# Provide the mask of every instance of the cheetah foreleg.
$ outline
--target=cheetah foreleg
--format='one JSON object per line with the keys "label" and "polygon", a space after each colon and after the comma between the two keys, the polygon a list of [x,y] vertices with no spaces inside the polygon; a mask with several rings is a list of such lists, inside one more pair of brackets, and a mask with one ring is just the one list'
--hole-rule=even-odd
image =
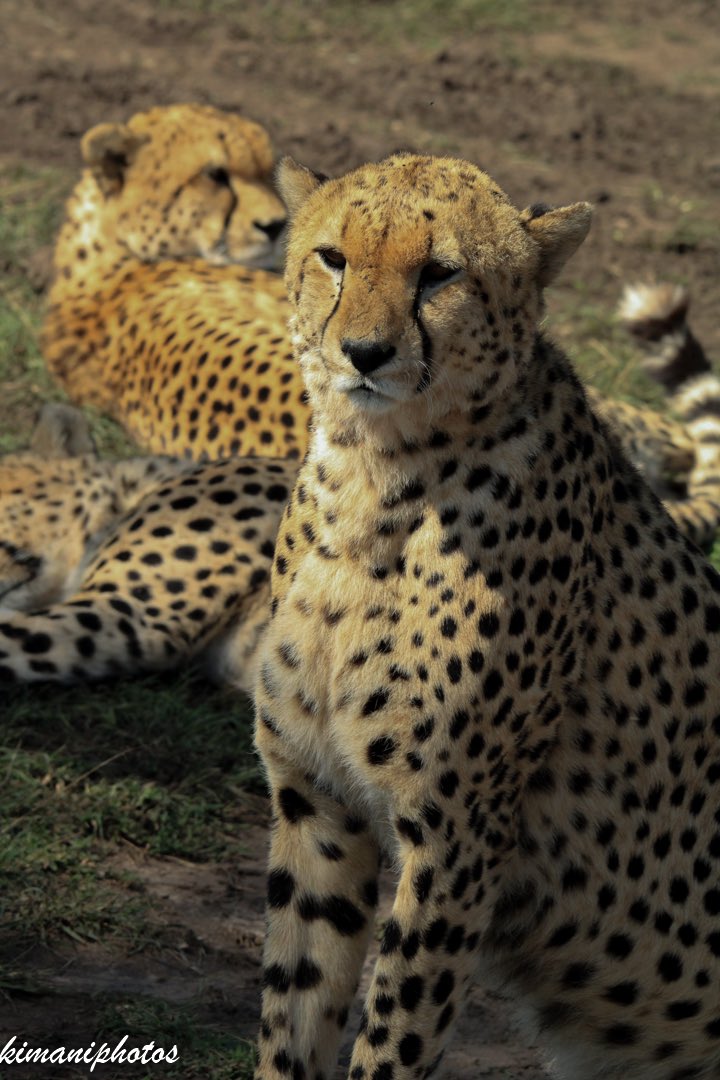
{"label": "cheetah foreleg", "polygon": [[257,1080],[285,1080],[292,1074],[311,1080],[329,1080],[367,947],[377,895],[378,850],[366,824],[348,813],[347,809],[331,796],[318,792],[302,773],[262,747],[271,788],[274,817],[269,864],[267,933],[264,956],[264,986]]}
{"label": "cheetah foreleg", "polygon": [[433,808],[429,816],[432,823],[401,817],[402,870],[391,916],[385,928],[380,953],[368,994],[361,1030],[355,1044],[349,1075],[353,1080],[390,1076],[395,1080],[430,1075],[436,1068],[448,1042],[477,967],[482,934],[490,921],[507,840],[507,829],[498,830],[490,815],[477,813],[475,832],[455,843],[449,842]]}

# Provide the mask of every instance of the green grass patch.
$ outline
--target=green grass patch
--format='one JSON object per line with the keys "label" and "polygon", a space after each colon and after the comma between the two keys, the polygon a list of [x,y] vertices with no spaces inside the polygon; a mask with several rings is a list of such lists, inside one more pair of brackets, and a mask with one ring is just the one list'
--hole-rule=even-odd
{"label": "green grass patch", "polygon": [[0,415],[0,451],[14,448],[26,435],[29,415],[36,411],[38,401],[62,398],[44,368],[37,341],[44,302],[32,282],[33,262],[39,249],[51,243],[60,222],[67,181],[63,175],[53,170],[16,167],[0,171],[0,251],[2,255],[2,282],[0,286],[0,380],[3,386],[2,411]]}
{"label": "green grass patch", "polygon": [[717,539],[709,554],[709,559],[714,566],[720,571],[720,539]]}
{"label": "green grass patch", "polygon": [[[132,1043],[139,1046],[152,1041],[166,1051],[176,1045],[179,1059],[172,1067],[159,1067],[163,1073],[170,1072],[176,1080],[196,1080],[200,1076],[213,1080],[251,1080],[256,1059],[253,1044],[226,1031],[198,1023],[194,1006],[180,1006],[145,997],[108,1000],[99,1011],[96,1042],[106,1041],[111,1047],[127,1033],[132,1033]],[[159,1069],[155,1066],[142,1075],[142,1080],[156,1080]],[[102,1076],[111,1080],[115,1074],[112,1068],[108,1077],[107,1066],[102,1067]],[[122,1067],[117,1070],[117,1075],[123,1075]]]}
{"label": "green grass patch", "polygon": [[[74,178],[58,170],[19,166],[0,169],[0,384],[2,388],[0,407],[0,453],[25,445],[35,417],[43,401],[67,400],[45,368],[39,345],[39,336],[45,302],[38,279],[47,277],[51,247],[62,218],[64,202]],[[134,445],[117,424],[87,409],[93,437],[100,451],[110,457],[133,453]]]}
{"label": "green grass patch", "polygon": [[9,694],[3,705],[3,745],[0,751],[0,924],[16,945],[66,936],[89,941],[119,936],[136,948],[147,934],[141,902],[132,894],[132,882],[112,880],[102,865],[123,841],[157,856],[176,856],[195,861],[230,858],[242,845],[243,793],[264,790],[253,748],[249,702],[237,693],[213,688],[188,673],[122,684],[72,688],[32,687]]}
{"label": "green grass patch", "polygon": [[638,348],[626,331],[606,308],[597,303],[592,294],[582,282],[578,280],[550,293],[547,327],[550,336],[566,349],[581,377],[589,384],[610,398],[620,399],[639,406],[648,406],[660,412],[667,412],[667,399],[661,387],[647,376],[640,365]]}
{"label": "green grass patch", "polygon": [[158,7],[165,10],[182,10],[234,17],[236,31],[242,31],[243,13],[254,21],[261,12],[277,41],[288,43],[315,41],[324,34],[334,38],[350,33],[354,40],[396,46],[410,42],[429,49],[435,49],[459,37],[494,30],[502,32],[526,34],[556,25],[558,17],[551,4],[536,0],[454,0],[453,4],[440,0],[338,0],[302,0],[291,6],[276,0],[257,0],[241,9],[236,0],[156,0]]}

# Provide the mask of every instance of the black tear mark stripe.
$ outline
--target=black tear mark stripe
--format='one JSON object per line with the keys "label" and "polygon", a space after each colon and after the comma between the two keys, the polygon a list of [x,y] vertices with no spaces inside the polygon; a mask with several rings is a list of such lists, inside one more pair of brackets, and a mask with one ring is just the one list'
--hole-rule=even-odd
{"label": "black tear mark stripe", "polygon": [[338,309],[343,294],[344,282],[344,273],[343,273],[335,302],[323,326],[320,341],[321,349],[324,343],[324,338],[329,324]]}
{"label": "black tear mark stripe", "polygon": [[431,385],[434,375],[432,340],[420,316],[420,301],[421,287],[419,283],[412,304],[412,316],[421,339],[422,351],[423,373],[416,387],[416,394],[424,393]]}

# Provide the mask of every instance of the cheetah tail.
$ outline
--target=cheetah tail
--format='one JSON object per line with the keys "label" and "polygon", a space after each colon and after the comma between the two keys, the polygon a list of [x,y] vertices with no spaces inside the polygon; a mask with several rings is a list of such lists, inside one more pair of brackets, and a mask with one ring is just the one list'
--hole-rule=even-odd
{"label": "cheetah tail", "polygon": [[633,336],[650,347],[641,365],[649,376],[659,383],[670,393],[676,392],[685,381],[709,371],[711,366],[703,349],[688,326],[687,315],[690,302],[689,292],[682,285],[662,284],[635,284],[626,286],[618,306],[617,318]]}
{"label": "cheetah tail", "polygon": [[668,506],[679,527],[701,547],[708,547],[716,538],[720,529],[720,378],[711,372],[685,381],[671,399],[671,406],[683,420],[694,445],[694,463],[687,477],[686,498]]}

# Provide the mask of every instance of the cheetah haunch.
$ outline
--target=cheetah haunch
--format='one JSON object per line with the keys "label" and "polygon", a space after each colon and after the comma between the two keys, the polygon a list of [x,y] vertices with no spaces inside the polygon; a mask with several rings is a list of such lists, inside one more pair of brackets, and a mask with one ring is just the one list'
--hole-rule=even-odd
{"label": "cheetah haunch", "polygon": [[[193,468],[186,462],[157,457],[103,462],[96,457],[86,420],[76,408],[46,405],[28,451],[0,457],[0,618],[0,681],[77,681],[171,667],[199,655],[212,672],[243,689],[251,688],[255,651],[269,603],[269,568],[285,495],[295,481],[297,463],[274,460],[222,461]],[[706,544],[716,534],[720,517],[720,381],[712,374],[686,380],[675,349],[666,350],[666,362],[672,364],[678,386],[671,401],[687,424],[687,496],[666,503],[677,525],[691,538]],[[669,448],[681,449],[677,438],[660,443],[659,416],[632,409],[625,436],[632,431],[637,455],[658,479]],[[195,545],[197,506],[206,505],[211,516],[203,520],[212,539],[209,551]],[[197,565],[176,555],[187,546],[195,552]],[[227,542],[234,548],[236,571],[224,559]],[[213,485],[228,485],[224,495],[213,498]],[[612,402],[614,418],[621,416],[622,402]],[[654,355],[652,363],[662,377],[664,368]],[[192,486],[194,502],[182,496]]]}
{"label": "cheetah haunch", "polygon": [[0,683],[87,680],[170,668],[197,657],[211,673],[250,690],[259,633],[267,620],[270,568],[280,516],[297,471],[296,462],[240,458],[199,465],[161,457],[102,462],[94,453],[82,414],[65,407],[49,406],[41,419],[30,451],[0,458]]}
{"label": "cheetah haunch", "polygon": [[563,1077],[708,1078],[720,1072],[720,746],[719,683],[720,577],[678,530],[592,409],[566,357],[538,333],[543,291],[588,232],[591,208],[582,203],[538,215],[518,212],[490,178],[462,160],[399,155],[322,185],[292,162],[280,169],[280,189],[293,215],[286,270],[295,342],[315,417],[311,445],[280,528],[273,571],[273,616],[262,647],[256,691],[257,740],[271,784],[273,811],[259,1080],[330,1077],[372,925],[379,853],[384,850],[400,874],[348,1075],[354,1080],[401,1080],[433,1073],[475,973],[504,985],[532,1016]]}
{"label": "cheetah haunch", "polygon": [[286,334],[287,303],[281,279],[257,267],[275,266],[286,211],[269,184],[274,157],[265,130],[248,120],[202,105],[177,105],[137,114],[126,124],[101,124],[86,133],[81,144],[86,168],[69,201],[55,253],[55,278],[43,331],[43,350],[49,368],[74,401],[93,405],[117,417],[141,446],[154,452],[195,458],[250,454],[298,457],[304,450],[307,413]]}

